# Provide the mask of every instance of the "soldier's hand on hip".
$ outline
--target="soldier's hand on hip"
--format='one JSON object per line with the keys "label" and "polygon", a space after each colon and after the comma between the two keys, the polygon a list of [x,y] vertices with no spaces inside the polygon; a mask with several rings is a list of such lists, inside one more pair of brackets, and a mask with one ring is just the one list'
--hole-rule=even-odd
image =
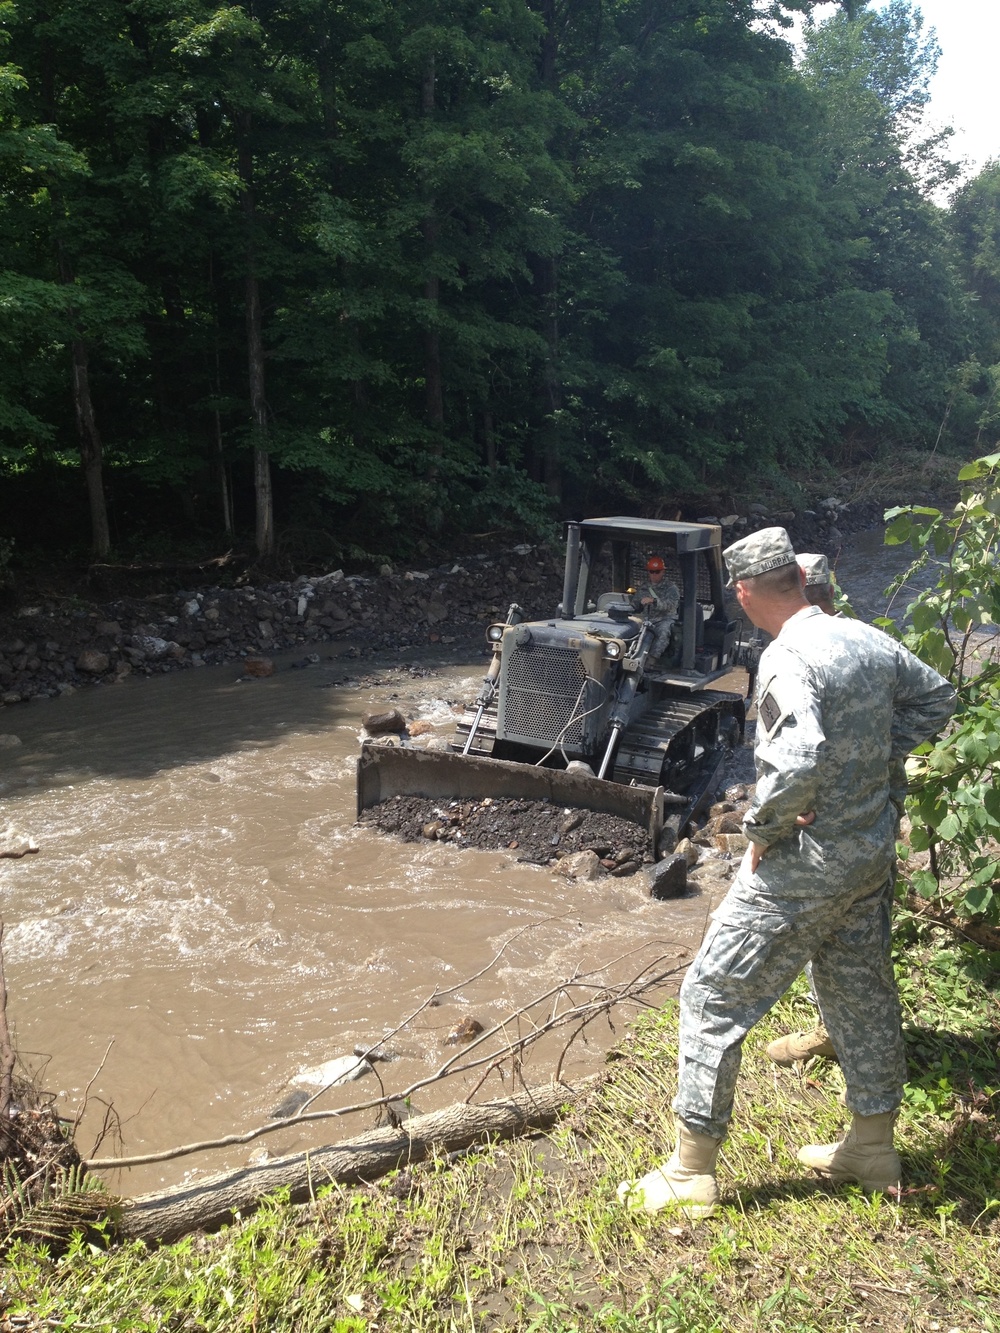
{"label": "soldier's hand on hip", "polygon": [[816,819],[815,811],[810,811],[810,812],[802,814],[796,817],[796,825],[801,826],[807,826],[812,824]]}

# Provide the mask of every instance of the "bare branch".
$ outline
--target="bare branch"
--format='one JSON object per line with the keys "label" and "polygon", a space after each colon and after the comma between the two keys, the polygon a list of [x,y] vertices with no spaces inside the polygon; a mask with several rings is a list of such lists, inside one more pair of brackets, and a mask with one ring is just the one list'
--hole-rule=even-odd
{"label": "bare branch", "polygon": [[[494,967],[511,943],[529,931],[555,920],[563,920],[567,913],[559,916],[549,916],[528,924],[516,931],[504,942],[491,960],[477,972],[452,987],[442,990],[437,988],[409,1015],[358,1056],[359,1060],[365,1060],[388,1040],[395,1036],[417,1017],[428,1008],[433,1006],[440,997],[449,995],[470,985]],[[336,1083],[331,1082],[318,1089],[296,1112],[296,1117],[301,1118],[316,1101]]]}
{"label": "bare branch", "polygon": [[[641,1002],[642,995],[681,971],[684,964],[649,975],[650,970],[666,961],[661,955],[628,982],[610,987],[603,981],[590,980],[597,972],[580,975],[561,981],[476,1037],[473,1042],[444,1061],[431,1073],[415,1081],[402,1090],[337,1109],[305,1112],[270,1121],[245,1132],[187,1144],[157,1152],[124,1158],[93,1158],[83,1162],[88,1170],[114,1170],[172,1160],[199,1152],[246,1144],[265,1135],[313,1122],[344,1117],[383,1107],[389,1103],[407,1099],[420,1090],[447,1077],[465,1073],[487,1066],[499,1067],[500,1062],[510,1059],[517,1068],[524,1051],[550,1032],[574,1023],[585,1024],[615,1005],[628,1001]],[[597,990],[598,996],[557,1013],[554,1008],[548,1019],[538,1025],[532,1018],[532,1030],[512,1041],[508,1033],[509,1026],[572,985]],[[505,1041],[506,1050],[499,1055],[494,1046],[470,1059],[472,1053],[499,1035]],[[414,1016],[426,1007],[426,1003],[414,1011]]]}
{"label": "bare branch", "polygon": [[115,1037],[112,1037],[98,1066],[85,1087],[82,1100],[72,1124],[71,1138],[75,1138],[76,1132],[87,1106],[89,1093],[95,1081],[103,1069],[115,1041]]}

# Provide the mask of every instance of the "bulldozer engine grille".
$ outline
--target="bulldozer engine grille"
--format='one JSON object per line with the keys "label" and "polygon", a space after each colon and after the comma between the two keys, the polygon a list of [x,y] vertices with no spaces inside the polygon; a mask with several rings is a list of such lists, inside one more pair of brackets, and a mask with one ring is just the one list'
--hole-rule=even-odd
{"label": "bulldozer engine grille", "polygon": [[579,747],[583,739],[584,721],[577,719],[567,726],[571,718],[585,712],[597,701],[590,696],[600,688],[591,683],[582,689],[586,678],[583,665],[576,650],[535,645],[530,650],[514,649],[506,666],[506,687],[503,693],[498,733],[507,739],[529,743],[555,744],[560,739],[565,746]]}

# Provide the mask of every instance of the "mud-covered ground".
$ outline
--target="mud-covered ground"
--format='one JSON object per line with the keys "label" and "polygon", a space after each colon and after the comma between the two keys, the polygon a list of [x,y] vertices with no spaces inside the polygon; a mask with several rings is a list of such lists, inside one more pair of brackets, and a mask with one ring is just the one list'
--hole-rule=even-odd
{"label": "mud-covered ground", "polygon": [[406,841],[435,840],[472,848],[512,850],[520,861],[544,865],[573,853],[592,851],[597,855],[604,870],[613,875],[628,876],[654,860],[647,830],[619,816],[577,809],[572,810],[535,800],[500,798],[444,803],[414,796],[397,796],[365,812],[361,821],[373,824],[383,832],[399,836]]}

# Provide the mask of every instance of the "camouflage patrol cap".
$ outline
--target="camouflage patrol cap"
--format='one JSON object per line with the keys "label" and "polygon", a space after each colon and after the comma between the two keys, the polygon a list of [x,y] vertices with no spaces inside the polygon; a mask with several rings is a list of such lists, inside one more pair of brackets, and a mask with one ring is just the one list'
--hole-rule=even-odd
{"label": "camouflage patrol cap", "polygon": [[797,555],[797,562],[806,574],[805,585],[829,585],[831,581],[828,560],[825,554],[810,553]]}
{"label": "camouflage patrol cap", "polygon": [[786,530],[781,527],[768,527],[755,532],[731,545],[723,553],[729,573],[729,587],[740,581],[750,579],[774,569],[796,563],[796,556]]}

